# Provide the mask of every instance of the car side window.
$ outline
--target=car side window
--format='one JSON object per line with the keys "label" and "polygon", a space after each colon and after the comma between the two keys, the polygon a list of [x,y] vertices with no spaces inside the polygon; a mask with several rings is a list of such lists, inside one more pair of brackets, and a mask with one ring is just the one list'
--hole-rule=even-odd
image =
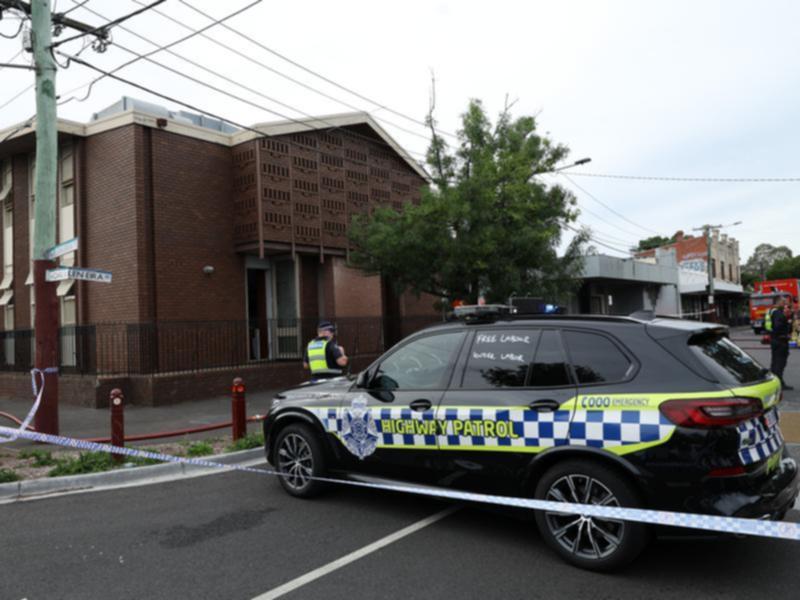
{"label": "car side window", "polygon": [[464,330],[426,336],[417,339],[400,348],[381,362],[370,385],[370,389],[385,390],[410,390],[439,389],[444,387],[455,357],[465,336]]}
{"label": "car side window", "polygon": [[572,384],[568,367],[558,331],[552,330],[543,330],[532,366],[530,380],[528,385],[532,387],[551,387],[566,386]]}
{"label": "car side window", "polygon": [[613,342],[605,336],[593,333],[573,331],[564,331],[563,335],[575,373],[579,383],[595,383],[614,382],[624,380],[633,366],[631,362]]}
{"label": "car side window", "polygon": [[539,331],[531,329],[520,329],[518,330],[489,330],[476,332],[468,356],[462,384],[463,389],[487,389],[525,386],[528,372],[538,340]]}

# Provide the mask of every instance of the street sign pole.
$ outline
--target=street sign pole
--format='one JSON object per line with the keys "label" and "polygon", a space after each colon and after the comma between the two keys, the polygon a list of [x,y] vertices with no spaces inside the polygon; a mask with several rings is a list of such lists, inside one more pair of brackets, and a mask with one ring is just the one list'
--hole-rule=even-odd
{"label": "street sign pole", "polygon": [[52,25],[51,21],[50,0],[31,0],[31,20],[33,53],[35,64],[36,102],[36,146],[35,199],[34,203],[35,221],[33,258],[35,311],[34,320],[35,350],[34,367],[43,371],[44,389],[41,403],[35,418],[35,426],[38,432],[59,435],[58,389],[58,373],[54,370],[44,370],[58,367],[58,300],[56,294],[56,283],[46,282],[46,271],[56,265],[46,258],[46,251],[56,243],[57,134],[56,93],[56,63],[50,51]]}

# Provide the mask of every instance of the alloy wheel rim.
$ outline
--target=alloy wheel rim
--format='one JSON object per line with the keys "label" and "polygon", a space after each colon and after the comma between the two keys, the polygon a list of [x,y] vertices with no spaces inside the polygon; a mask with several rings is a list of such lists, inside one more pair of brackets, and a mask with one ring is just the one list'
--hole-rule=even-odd
{"label": "alloy wheel rim", "polygon": [[311,449],[307,441],[301,436],[293,432],[284,437],[278,450],[278,467],[284,482],[294,489],[301,489],[309,483],[313,474],[313,458]]}
{"label": "alloy wheel rim", "polygon": [[[577,557],[592,560],[598,560],[611,555],[618,549],[624,536],[625,524],[620,520],[593,517],[555,512],[545,512],[545,520],[550,532],[561,547]],[[569,474],[558,479],[550,487],[544,499],[552,501],[620,507],[619,500],[602,482],[589,476],[580,474]]]}

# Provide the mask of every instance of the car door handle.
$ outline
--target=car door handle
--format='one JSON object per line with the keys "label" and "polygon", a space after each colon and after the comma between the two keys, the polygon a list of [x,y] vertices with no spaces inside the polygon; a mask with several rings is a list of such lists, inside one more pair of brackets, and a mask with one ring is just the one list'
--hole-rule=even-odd
{"label": "car door handle", "polygon": [[536,411],[545,412],[551,412],[555,411],[560,408],[560,403],[558,401],[551,399],[539,399],[533,401],[528,404],[529,408]]}
{"label": "car door handle", "polygon": [[426,411],[432,407],[431,401],[427,399],[418,399],[411,402],[409,406],[412,410],[420,412]]}

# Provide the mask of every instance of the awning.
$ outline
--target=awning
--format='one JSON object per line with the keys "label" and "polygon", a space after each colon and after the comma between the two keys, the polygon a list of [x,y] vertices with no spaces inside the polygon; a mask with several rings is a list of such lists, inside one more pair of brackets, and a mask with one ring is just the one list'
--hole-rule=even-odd
{"label": "awning", "polygon": [[4,275],[2,280],[0,283],[0,290],[6,290],[10,288],[13,280],[13,273],[9,273]]}
{"label": "awning", "polygon": [[0,306],[6,306],[11,302],[13,295],[13,291],[11,290],[5,290],[0,298]]}
{"label": "awning", "polygon": [[69,295],[69,293],[74,284],[75,280],[67,279],[69,280],[64,280],[60,282],[57,288],[57,297],[63,297]]}
{"label": "awning", "polygon": [[25,286],[30,286],[34,284],[34,279],[33,270],[32,267],[25,281]]}

